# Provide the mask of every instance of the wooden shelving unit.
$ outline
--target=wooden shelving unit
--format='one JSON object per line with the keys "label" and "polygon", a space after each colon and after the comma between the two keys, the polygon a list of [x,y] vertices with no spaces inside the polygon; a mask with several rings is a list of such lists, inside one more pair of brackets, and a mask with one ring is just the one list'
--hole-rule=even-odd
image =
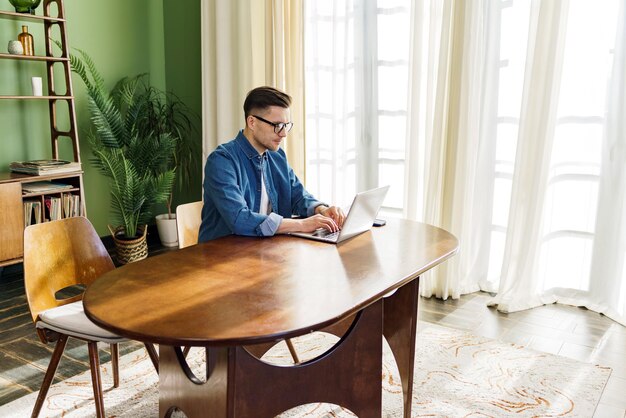
{"label": "wooden shelving unit", "polygon": [[[46,100],[49,105],[51,152],[36,159],[59,159],[59,142],[66,140],[71,141],[74,162],[80,162],[79,142],[77,132],[74,97],[72,86],[64,4],[62,0],[44,0],[42,6],[37,11],[40,15],[32,15],[0,10],[0,25],[5,20],[12,20],[32,22],[36,24],[43,24],[45,37],[45,55],[26,56],[0,53],[0,60],[32,61],[44,63],[46,70],[48,91],[42,96],[4,95],[0,93],[0,100]],[[80,214],[85,215],[84,195],[82,171],[76,171],[69,173],[40,175],[26,175],[0,171],[0,267],[21,262],[23,253],[24,199],[41,201],[42,219],[46,218],[44,201],[47,196],[61,196],[68,193],[80,196]],[[69,184],[72,188],[61,191],[22,194],[22,184],[37,181],[52,181]],[[69,130],[60,130],[57,121],[57,104],[60,100],[65,102],[69,119]],[[55,65],[63,66],[64,85],[58,88],[55,82],[54,71]],[[61,55],[56,57],[53,52],[57,47],[52,40],[56,29],[56,39],[61,45]]]}

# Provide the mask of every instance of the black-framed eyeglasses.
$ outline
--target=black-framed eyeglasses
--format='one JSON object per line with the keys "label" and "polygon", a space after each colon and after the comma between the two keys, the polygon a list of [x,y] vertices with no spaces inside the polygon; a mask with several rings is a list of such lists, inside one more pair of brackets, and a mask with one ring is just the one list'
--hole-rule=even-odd
{"label": "black-framed eyeglasses", "polygon": [[282,122],[279,123],[271,122],[265,119],[255,115],[250,115],[252,116],[259,120],[268,124],[274,127],[274,131],[277,135],[278,134],[283,131],[284,128],[288,133],[292,128],[293,126],[293,122],[282,123]]}

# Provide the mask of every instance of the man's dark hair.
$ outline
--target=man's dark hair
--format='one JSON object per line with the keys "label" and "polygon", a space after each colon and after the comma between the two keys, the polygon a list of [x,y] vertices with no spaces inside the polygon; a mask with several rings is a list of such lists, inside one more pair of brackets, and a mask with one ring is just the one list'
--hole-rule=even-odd
{"label": "man's dark hair", "polygon": [[275,88],[267,86],[258,87],[248,92],[243,106],[245,119],[250,115],[252,110],[264,110],[271,106],[277,106],[283,108],[289,108],[291,103],[291,97],[287,94]]}

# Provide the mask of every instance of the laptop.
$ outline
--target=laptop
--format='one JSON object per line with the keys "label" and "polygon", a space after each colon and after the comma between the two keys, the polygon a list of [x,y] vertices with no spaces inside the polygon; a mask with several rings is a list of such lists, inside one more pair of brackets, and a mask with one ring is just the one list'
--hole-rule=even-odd
{"label": "laptop", "polygon": [[390,186],[386,186],[374,189],[358,193],[354,198],[346,217],[343,227],[340,231],[333,233],[325,229],[321,228],[313,232],[305,233],[301,232],[291,233],[290,235],[314,240],[332,243],[338,243],[365,232],[371,228],[388,190]]}

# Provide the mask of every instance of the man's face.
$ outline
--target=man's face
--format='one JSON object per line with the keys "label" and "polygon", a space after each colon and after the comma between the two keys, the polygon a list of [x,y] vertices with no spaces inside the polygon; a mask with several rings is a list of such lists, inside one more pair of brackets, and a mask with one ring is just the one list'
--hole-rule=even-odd
{"label": "man's face", "polygon": [[275,133],[273,126],[261,120],[256,118],[252,115],[258,116],[272,123],[285,123],[290,122],[290,113],[289,109],[276,106],[272,106],[262,111],[252,111],[247,120],[248,129],[251,134],[248,138],[255,149],[261,154],[267,150],[277,151],[282,141],[287,135],[286,129],[281,130],[279,133]]}

